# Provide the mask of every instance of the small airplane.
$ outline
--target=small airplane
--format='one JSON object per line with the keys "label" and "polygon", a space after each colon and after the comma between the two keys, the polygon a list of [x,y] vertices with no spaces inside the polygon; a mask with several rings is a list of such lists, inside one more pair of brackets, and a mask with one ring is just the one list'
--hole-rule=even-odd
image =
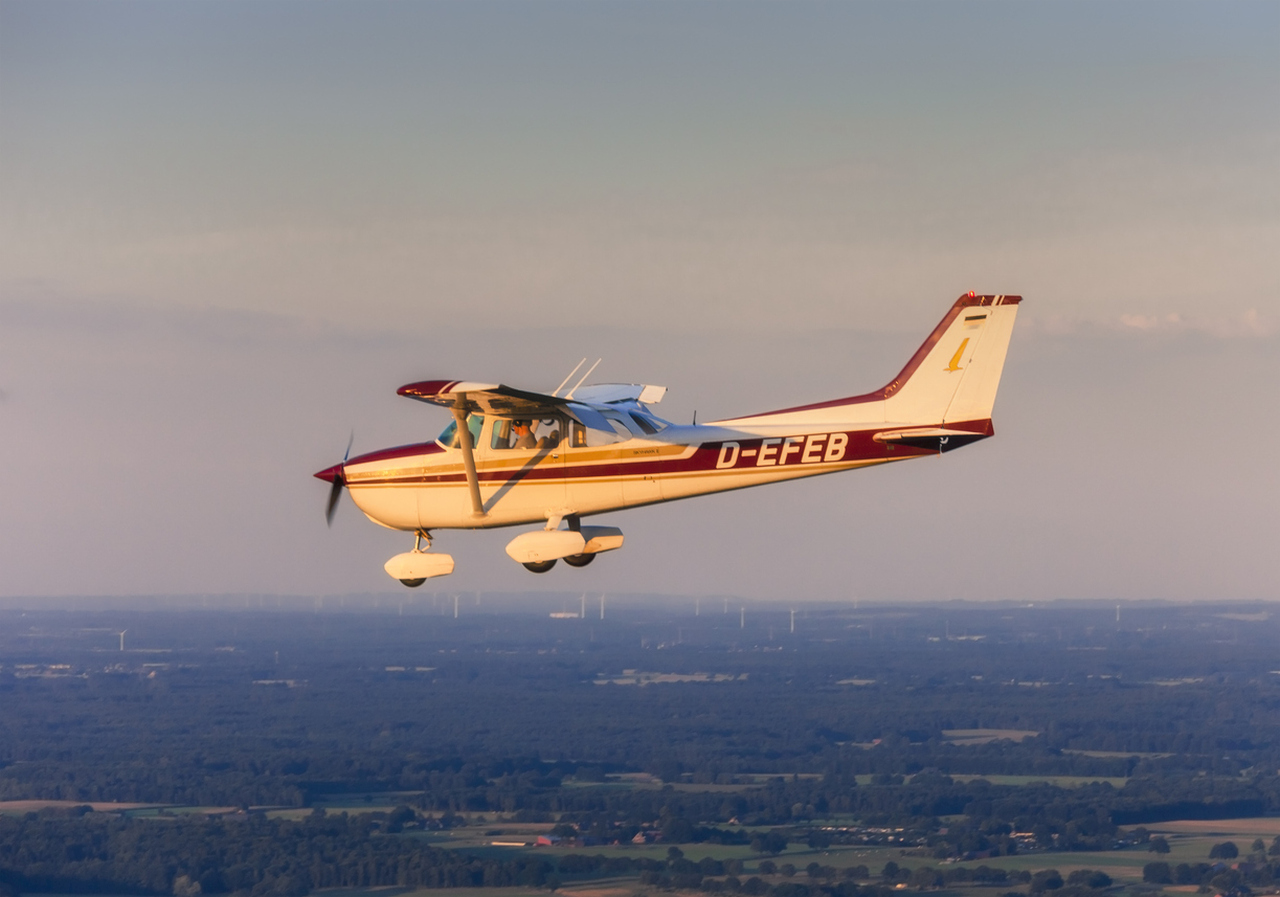
{"label": "small airplane", "polygon": [[493,383],[433,380],[401,386],[397,394],[450,409],[453,419],[435,441],[394,447],[349,458],[314,475],[331,484],[326,516],[330,523],[344,487],[358,507],[376,524],[415,534],[414,548],[387,561],[386,572],[410,588],[454,570],[453,558],[430,550],[432,532],[443,529],[484,529],[542,522],[543,528],[519,534],[505,547],[508,555],[534,573],[548,572],[560,558],[572,567],[585,567],[599,554],[622,547],[624,536],[618,527],[582,524],[583,518],[629,508],[943,453],[993,435],[991,413],[1021,296],[961,295],[897,376],[874,392],[741,417],[685,426],[661,419],[651,408],[665,396],[665,387],[630,384],[582,385],[595,366],[566,390],[582,363],[551,393],[538,393]]}

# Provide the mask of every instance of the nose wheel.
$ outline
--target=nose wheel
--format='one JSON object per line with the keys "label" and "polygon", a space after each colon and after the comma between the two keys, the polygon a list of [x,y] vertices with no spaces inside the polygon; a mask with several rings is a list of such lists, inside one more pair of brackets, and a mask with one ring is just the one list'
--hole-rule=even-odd
{"label": "nose wheel", "polygon": [[454,565],[452,557],[446,554],[430,552],[431,543],[430,534],[420,529],[415,535],[414,550],[393,557],[383,566],[387,573],[407,588],[418,588],[429,578],[437,576],[447,575],[453,571]]}

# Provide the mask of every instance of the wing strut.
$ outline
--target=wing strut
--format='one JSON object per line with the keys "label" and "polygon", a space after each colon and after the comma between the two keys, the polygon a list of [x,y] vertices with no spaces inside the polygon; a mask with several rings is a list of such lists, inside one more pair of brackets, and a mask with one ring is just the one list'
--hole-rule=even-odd
{"label": "wing strut", "polygon": [[482,517],[487,516],[482,503],[474,457],[474,453],[471,433],[467,424],[468,405],[465,393],[459,393],[452,408],[456,423],[459,442],[463,455],[464,464],[474,517]]}

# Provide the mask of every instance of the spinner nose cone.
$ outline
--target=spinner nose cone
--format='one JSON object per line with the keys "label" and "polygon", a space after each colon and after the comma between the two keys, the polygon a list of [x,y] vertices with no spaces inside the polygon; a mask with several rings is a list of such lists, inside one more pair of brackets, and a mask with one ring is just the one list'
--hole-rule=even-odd
{"label": "spinner nose cone", "polygon": [[338,464],[314,474],[315,477],[330,483],[340,482],[343,478],[343,464]]}

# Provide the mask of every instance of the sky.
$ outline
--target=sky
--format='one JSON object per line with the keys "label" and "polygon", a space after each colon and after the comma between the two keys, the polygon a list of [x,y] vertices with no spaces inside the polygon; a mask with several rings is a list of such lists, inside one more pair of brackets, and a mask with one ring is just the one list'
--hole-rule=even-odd
{"label": "sky", "polygon": [[995,414],[996,438],[945,457],[609,515],[628,543],[588,568],[531,576],[501,550],[519,530],[436,534],[458,567],[438,588],[463,591],[576,590],[898,602],[947,599],[1280,599],[1280,427],[1276,414],[1280,337],[1280,5],[1272,3],[796,3],[2,2],[0,25],[0,595],[400,592],[380,567],[412,539],[369,524],[348,501],[330,529],[322,517],[327,486],[309,475],[338,461],[352,432],[356,452],[433,437],[448,415],[394,396],[397,386],[420,379],[475,379],[549,391],[583,356],[604,357],[595,379],[669,386],[659,412],[672,420],[719,418],[874,389],[889,380],[958,295],[967,291],[1024,295]]}

